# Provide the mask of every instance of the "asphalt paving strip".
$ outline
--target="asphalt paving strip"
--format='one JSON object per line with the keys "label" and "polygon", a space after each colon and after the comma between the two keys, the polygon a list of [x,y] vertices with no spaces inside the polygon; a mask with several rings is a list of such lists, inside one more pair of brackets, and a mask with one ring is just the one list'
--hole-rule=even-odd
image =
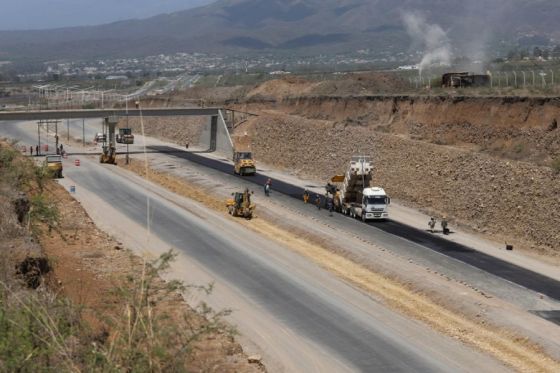
{"label": "asphalt paving strip", "polygon": [[[495,276],[549,297],[556,300],[560,301],[560,282],[556,280],[460,244],[407,225],[389,219],[384,222],[368,222],[367,224],[392,235],[400,237],[489,273]],[[216,170],[241,178],[245,181],[252,182],[263,187],[269,176],[258,174],[243,177],[233,174],[232,165],[215,159],[208,158],[192,152],[179,151],[175,148],[164,146],[149,146],[150,150],[161,152]],[[304,188],[270,177],[272,181],[272,190],[297,199],[302,199]]]}

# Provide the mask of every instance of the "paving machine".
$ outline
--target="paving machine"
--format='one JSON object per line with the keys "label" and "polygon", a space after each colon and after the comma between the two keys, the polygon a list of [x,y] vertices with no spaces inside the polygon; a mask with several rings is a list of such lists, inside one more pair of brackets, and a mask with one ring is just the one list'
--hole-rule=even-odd
{"label": "paving machine", "polygon": [[236,217],[243,217],[247,219],[251,219],[255,208],[255,206],[251,201],[251,197],[252,193],[246,188],[244,192],[240,192],[232,193],[232,198],[228,199],[226,203],[228,210],[229,214]]}
{"label": "paving machine", "polygon": [[254,175],[256,172],[256,167],[254,159],[253,160],[252,152],[248,151],[235,151],[233,156],[234,168],[234,173],[242,176],[247,175]]}

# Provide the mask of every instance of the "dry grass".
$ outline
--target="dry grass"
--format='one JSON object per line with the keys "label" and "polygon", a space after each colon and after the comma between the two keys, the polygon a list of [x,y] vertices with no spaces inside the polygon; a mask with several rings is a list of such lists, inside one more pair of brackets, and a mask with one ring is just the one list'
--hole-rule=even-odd
{"label": "dry grass", "polygon": [[[48,179],[48,175],[38,172],[34,163],[6,143],[0,141],[0,207],[3,211],[0,220],[0,270],[0,372],[158,372],[225,371],[250,372],[263,371],[265,367],[249,363],[233,337],[236,331],[222,320],[230,310],[214,311],[203,302],[191,309],[184,301],[181,294],[191,288],[210,292],[211,287],[188,286],[176,281],[164,281],[161,277],[175,257],[171,251],[152,262],[141,261],[97,229],[80,205],[59,185]],[[17,221],[14,201],[24,190],[29,198],[29,208],[23,221]]]}
{"label": "dry grass", "polygon": [[[385,301],[392,309],[422,322],[445,335],[455,338],[492,356],[518,371],[527,372],[553,372],[560,371],[560,363],[549,356],[537,345],[527,339],[507,330],[487,324],[482,324],[455,310],[439,304],[428,296],[420,293],[409,286],[382,274],[374,272],[355,262],[325,248],[300,237],[262,218],[250,220],[236,219],[238,223],[275,241],[306,257],[345,280]],[[188,183],[183,179],[161,172],[150,170],[150,180],[159,184],[176,193],[204,204],[214,210],[226,213],[223,201],[209,195],[197,187]],[[142,176],[145,176],[144,166],[138,162],[133,162],[126,168]]]}

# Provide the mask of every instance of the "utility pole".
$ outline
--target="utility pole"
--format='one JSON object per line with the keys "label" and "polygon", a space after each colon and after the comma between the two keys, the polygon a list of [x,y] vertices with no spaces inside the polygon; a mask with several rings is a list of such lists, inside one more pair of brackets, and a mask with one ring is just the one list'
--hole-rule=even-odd
{"label": "utility pole", "polygon": [[[129,124],[128,106],[128,100],[126,100],[126,125],[128,129],[130,129]],[[125,161],[128,166],[129,163],[129,145],[127,140],[126,147],[126,157]]]}
{"label": "utility pole", "polygon": [[58,121],[55,121],[55,144],[56,154],[59,154],[59,144],[58,127]]}
{"label": "utility pole", "polygon": [[56,147],[58,150],[58,123],[62,122],[60,120],[41,120],[37,122],[38,128],[38,135],[39,155],[41,152],[41,143],[40,130],[43,125],[46,125],[46,130],[47,134],[46,145],[48,146],[49,125],[51,124],[55,124],[55,135]]}
{"label": "utility pole", "polygon": [[67,142],[69,142],[70,134],[70,130],[69,123],[70,119],[67,119]]}
{"label": "utility pole", "polygon": [[41,149],[41,145],[40,132],[40,128],[41,122],[39,122],[37,123],[38,139],[38,151],[35,153],[39,153],[36,155],[40,155]]}
{"label": "utility pole", "polygon": [[82,142],[84,148],[85,146],[85,118],[83,118],[82,127]]}

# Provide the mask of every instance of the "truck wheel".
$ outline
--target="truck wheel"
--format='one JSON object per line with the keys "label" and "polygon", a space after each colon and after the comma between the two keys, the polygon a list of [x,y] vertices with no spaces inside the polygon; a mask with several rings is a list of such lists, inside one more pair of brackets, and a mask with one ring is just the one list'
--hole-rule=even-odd
{"label": "truck wheel", "polygon": [[364,222],[366,222],[366,217],[365,213],[362,213],[361,216],[361,220]]}

